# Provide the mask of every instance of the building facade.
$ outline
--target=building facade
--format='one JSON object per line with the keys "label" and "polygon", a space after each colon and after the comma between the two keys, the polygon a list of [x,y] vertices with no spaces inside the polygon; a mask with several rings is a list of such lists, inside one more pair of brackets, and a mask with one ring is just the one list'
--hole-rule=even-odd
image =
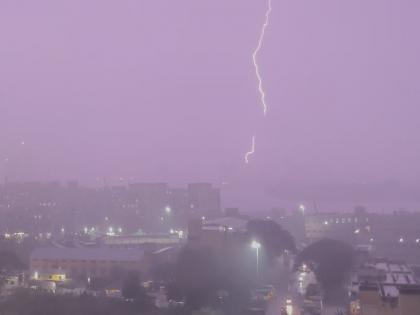
{"label": "building facade", "polygon": [[36,280],[44,280],[61,281],[70,278],[82,278],[93,277],[106,278],[111,277],[114,272],[123,271],[136,271],[144,274],[148,273],[150,267],[151,257],[141,250],[137,249],[92,248],[39,248],[34,250],[30,258],[30,269],[32,278]]}

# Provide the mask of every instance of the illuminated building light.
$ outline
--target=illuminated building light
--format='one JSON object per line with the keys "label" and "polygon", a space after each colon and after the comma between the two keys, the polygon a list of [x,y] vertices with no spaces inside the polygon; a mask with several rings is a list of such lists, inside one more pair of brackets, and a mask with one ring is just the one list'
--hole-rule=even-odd
{"label": "illuminated building light", "polygon": [[261,244],[258,242],[254,240],[251,244],[251,247],[254,249],[259,249],[261,248]]}
{"label": "illuminated building light", "polygon": [[300,204],[299,207],[299,209],[303,214],[306,210],[306,206],[304,204]]}

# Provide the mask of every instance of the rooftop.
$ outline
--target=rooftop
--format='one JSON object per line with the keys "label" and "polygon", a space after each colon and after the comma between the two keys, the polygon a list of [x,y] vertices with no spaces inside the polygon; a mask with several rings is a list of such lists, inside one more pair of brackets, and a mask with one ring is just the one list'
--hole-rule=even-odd
{"label": "rooftop", "polygon": [[236,231],[245,231],[249,219],[242,218],[238,217],[224,217],[216,219],[205,221],[205,224],[202,226],[207,229],[208,228],[221,226],[227,228],[231,228]]}
{"label": "rooftop", "polygon": [[108,260],[117,261],[141,261],[144,256],[144,251],[137,249],[97,248],[61,248],[47,247],[45,248],[38,248],[33,251],[31,255],[31,259],[38,259],[61,260],[103,260],[110,261]]}

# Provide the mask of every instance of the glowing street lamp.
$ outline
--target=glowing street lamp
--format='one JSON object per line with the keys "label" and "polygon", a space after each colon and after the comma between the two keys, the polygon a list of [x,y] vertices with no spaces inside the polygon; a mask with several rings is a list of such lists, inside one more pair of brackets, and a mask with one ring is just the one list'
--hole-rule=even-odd
{"label": "glowing street lamp", "polygon": [[251,247],[256,250],[256,259],[257,275],[257,280],[259,280],[259,251],[261,247],[261,243],[258,242],[254,240],[251,244]]}
{"label": "glowing street lamp", "polygon": [[292,301],[291,299],[287,299],[286,302],[286,311],[287,315],[292,315],[293,313],[293,306]]}
{"label": "glowing street lamp", "polygon": [[166,206],[165,208],[165,212],[168,214],[169,214],[173,211],[172,210],[170,206]]}
{"label": "glowing street lamp", "polygon": [[299,211],[303,214],[301,215],[305,215],[306,207],[304,204],[299,204],[298,210],[299,208]]}

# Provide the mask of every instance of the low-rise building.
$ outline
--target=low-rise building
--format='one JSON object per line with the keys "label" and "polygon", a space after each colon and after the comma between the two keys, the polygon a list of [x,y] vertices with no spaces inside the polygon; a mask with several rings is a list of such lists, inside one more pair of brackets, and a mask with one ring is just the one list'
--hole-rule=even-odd
{"label": "low-rise building", "polygon": [[416,279],[413,272],[409,266],[403,262],[384,260],[374,260],[364,264],[353,275],[350,288],[350,295],[352,298],[350,305],[350,315],[412,315],[419,314],[420,306],[420,285]]}
{"label": "low-rise building", "polygon": [[190,221],[188,229],[188,239],[190,246],[195,244],[203,246],[207,246],[219,249],[225,248],[232,244],[237,244],[237,241],[242,241],[244,233],[245,233],[247,224],[249,220],[248,218],[232,217],[224,217],[211,220],[195,219]]}
{"label": "low-rise building", "polygon": [[41,248],[35,249],[30,258],[30,265],[31,275],[33,279],[38,280],[64,281],[70,277],[109,277],[116,270],[139,271],[137,272],[147,273],[150,267],[150,260],[143,250],[137,249],[92,248],[51,248]]}
{"label": "low-rise building", "polygon": [[153,234],[118,236],[107,236],[103,238],[103,242],[105,246],[122,247],[141,247],[147,245],[158,247],[174,246],[179,244],[183,241],[181,233],[173,233],[171,234]]}
{"label": "low-rise building", "polygon": [[371,216],[365,212],[343,213],[334,212],[332,213],[314,213],[305,215],[305,230],[306,240],[310,243],[325,238],[330,238],[354,243],[360,235],[364,235],[370,232],[371,228],[370,224],[371,222]]}

